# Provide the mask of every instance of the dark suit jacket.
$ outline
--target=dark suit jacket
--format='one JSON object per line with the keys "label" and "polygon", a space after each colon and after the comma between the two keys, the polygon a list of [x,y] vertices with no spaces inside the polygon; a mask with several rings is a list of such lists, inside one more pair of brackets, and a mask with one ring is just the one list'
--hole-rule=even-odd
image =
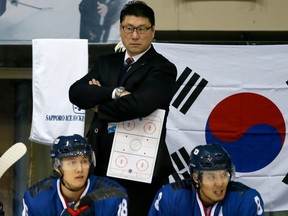
{"label": "dark suit jacket", "polygon": [[[169,109],[169,105],[174,93],[176,82],[177,71],[176,66],[154,50],[153,45],[137,62],[132,65],[122,78],[119,85],[118,80],[124,60],[124,53],[115,53],[100,57],[94,66],[87,75],[73,84],[70,88],[69,93],[70,101],[74,104],[83,109],[93,108],[95,105],[99,105],[98,113],[95,113],[87,136],[90,143],[91,143],[96,154],[96,174],[101,175],[106,175],[114,133],[107,133],[107,122],[116,122],[134,119],[147,116],[158,108],[166,110],[166,114],[162,132],[153,177],[162,177],[167,176],[174,171],[168,150],[165,142],[166,130],[166,122]],[[126,90],[132,93],[117,100],[112,100],[112,91],[118,86],[124,86]],[[90,85],[87,83],[93,78],[100,81],[101,87]]]}

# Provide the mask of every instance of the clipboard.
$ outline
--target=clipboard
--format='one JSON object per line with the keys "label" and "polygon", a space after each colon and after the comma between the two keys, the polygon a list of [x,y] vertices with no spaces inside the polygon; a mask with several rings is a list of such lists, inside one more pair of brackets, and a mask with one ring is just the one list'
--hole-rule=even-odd
{"label": "clipboard", "polygon": [[107,172],[107,176],[142,182],[147,183],[151,183],[152,179],[157,155],[163,124],[165,114],[165,110],[161,109],[158,109],[147,116],[140,119],[136,119],[117,123],[108,166]]}

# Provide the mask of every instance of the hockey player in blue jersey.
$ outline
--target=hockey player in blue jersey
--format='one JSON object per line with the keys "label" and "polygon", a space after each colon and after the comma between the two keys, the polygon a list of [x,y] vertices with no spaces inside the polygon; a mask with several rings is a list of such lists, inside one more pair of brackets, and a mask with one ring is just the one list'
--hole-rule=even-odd
{"label": "hockey player in blue jersey", "polygon": [[76,134],[71,136],[59,136],[54,142],[51,148],[51,159],[55,175],[40,181],[25,191],[23,202],[23,211],[22,216],[86,216],[99,215],[106,216],[127,216],[127,211],[128,199],[126,190],[114,181],[108,178],[95,176],[90,173],[95,163],[95,157],[93,151],[90,146],[82,136]]}
{"label": "hockey player in blue jersey", "polygon": [[264,206],[263,201],[259,193],[255,190],[239,182],[232,181],[231,178],[234,174],[234,167],[232,163],[231,158],[227,152],[218,144],[209,144],[205,145],[200,145],[194,148],[191,153],[189,167],[191,178],[168,184],[161,188],[156,195],[150,209],[149,216],[174,216],[178,215],[181,216],[185,215],[194,216],[257,216],[259,215],[264,216]]}

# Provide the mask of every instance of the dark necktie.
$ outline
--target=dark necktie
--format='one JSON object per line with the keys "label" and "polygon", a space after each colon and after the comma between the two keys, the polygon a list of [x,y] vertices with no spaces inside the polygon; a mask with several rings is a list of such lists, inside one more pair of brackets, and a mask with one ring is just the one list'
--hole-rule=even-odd
{"label": "dark necktie", "polygon": [[121,79],[122,79],[123,76],[124,78],[125,73],[129,70],[130,66],[134,63],[134,59],[130,57],[128,57],[125,61],[121,69],[121,71],[119,77],[118,84],[119,84]]}
{"label": "dark necktie", "polygon": [[131,65],[132,64],[134,63],[134,59],[130,57],[129,57],[125,60],[124,65],[124,69],[125,67],[124,71],[126,72],[129,68]]}

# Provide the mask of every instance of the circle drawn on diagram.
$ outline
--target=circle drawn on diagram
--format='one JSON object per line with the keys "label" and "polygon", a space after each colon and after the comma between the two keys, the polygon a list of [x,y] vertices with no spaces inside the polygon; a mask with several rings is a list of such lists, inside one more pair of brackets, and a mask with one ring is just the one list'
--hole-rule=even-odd
{"label": "circle drawn on diagram", "polygon": [[127,121],[123,122],[123,127],[125,130],[129,131],[133,130],[135,126],[135,123],[132,119],[131,121]]}
{"label": "circle drawn on diagram", "polygon": [[156,130],[156,127],[154,123],[152,122],[148,122],[143,126],[145,133],[149,134],[153,134]]}
{"label": "circle drawn on diagram", "polygon": [[141,141],[137,139],[133,139],[132,141],[131,139],[130,146],[130,147],[133,151],[137,151],[141,149],[142,145]]}
{"label": "circle drawn on diagram", "polygon": [[143,172],[147,170],[149,166],[149,162],[148,164],[147,160],[141,159],[137,162],[136,166],[139,171]]}
{"label": "circle drawn on diagram", "polygon": [[119,156],[115,159],[115,163],[117,167],[122,168],[126,166],[128,162],[127,158],[124,156]]}

